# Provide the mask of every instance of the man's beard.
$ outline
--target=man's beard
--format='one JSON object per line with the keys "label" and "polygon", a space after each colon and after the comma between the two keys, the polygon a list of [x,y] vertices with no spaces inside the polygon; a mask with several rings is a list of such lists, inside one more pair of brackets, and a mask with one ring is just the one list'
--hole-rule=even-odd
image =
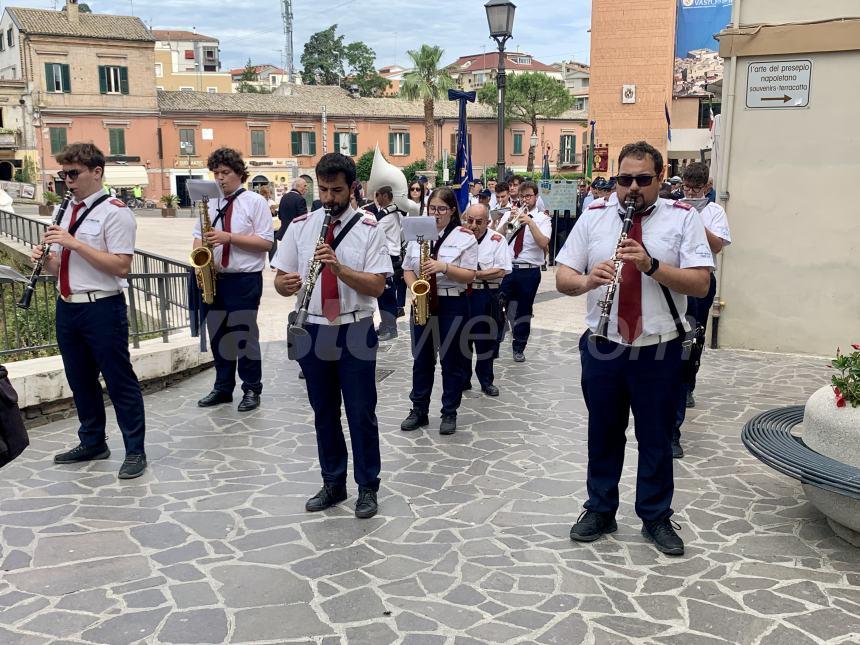
{"label": "man's beard", "polygon": [[349,208],[350,204],[349,199],[344,203],[340,204],[336,203],[328,204],[324,204],[324,208],[330,208],[332,216],[336,218],[342,214]]}

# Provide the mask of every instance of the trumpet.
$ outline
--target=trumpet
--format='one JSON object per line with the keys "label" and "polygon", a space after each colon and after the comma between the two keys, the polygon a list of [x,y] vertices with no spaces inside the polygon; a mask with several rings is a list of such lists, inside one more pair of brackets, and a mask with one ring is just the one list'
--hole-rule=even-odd
{"label": "trumpet", "polygon": [[[308,332],[305,328],[311,299],[315,286],[324,267],[322,261],[312,258],[309,263],[309,268],[301,300],[298,308],[295,313],[295,317],[290,322],[288,329],[288,335],[299,336],[307,336]],[[324,207],[324,216],[320,234],[315,248],[322,246],[325,242],[332,219],[332,212],[331,208]]]}
{"label": "trumpet", "polygon": [[419,237],[418,241],[420,249],[420,256],[419,260],[421,268],[419,271],[418,279],[414,281],[410,287],[410,291],[413,298],[413,314],[415,325],[426,325],[430,315],[429,308],[429,294],[431,286],[429,279],[423,269],[423,265],[430,257],[430,243]]}
{"label": "trumpet", "polygon": [[509,242],[517,235],[523,224],[518,218],[525,213],[524,209],[518,204],[513,208],[512,208],[509,216],[503,227],[503,233],[506,237],[506,241]]}
{"label": "trumpet", "polygon": [[[31,301],[34,294],[35,286],[40,276],[49,253],[50,247],[48,243],[41,244],[42,254],[34,267],[28,284],[25,288],[20,300],[16,303],[16,307],[26,310],[30,308]],[[60,225],[73,195],[72,190],[67,190],[54,219],[52,225],[56,226]]]}
{"label": "trumpet", "polygon": [[635,203],[635,198],[629,196],[625,203],[626,210],[621,233],[611,260],[615,267],[615,275],[613,281],[608,283],[604,298],[597,303],[601,313],[595,332],[590,338],[597,340],[608,340],[608,330],[611,311],[621,276],[623,261],[618,258],[618,251],[623,241],[627,239],[630,230],[633,224],[633,218]]}

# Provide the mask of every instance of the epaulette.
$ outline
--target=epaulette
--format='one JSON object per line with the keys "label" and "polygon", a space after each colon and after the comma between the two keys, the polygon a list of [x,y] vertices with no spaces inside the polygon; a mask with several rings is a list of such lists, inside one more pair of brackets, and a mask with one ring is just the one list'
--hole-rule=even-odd
{"label": "epaulette", "polygon": [[113,198],[109,200],[112,205],[119,207],[126,207],[126,205],[124,202],[117,198]]}
{"label": "epaulette", "polygon": [[673,206],[687,210],[690,210],[694,207],[690,204],[679,200],[673,203]]}
{"label": "epaulette", "polygon": [[493,234],[491,238],[491,241],[498,242],[502,240],[503,239],[501,235],[497,234]]}
{"label": "epaulette", "polygon": [[304,214],[293,218],[290,223],[292,224],[295,223],[307,220],[308,216],[307,214]]}
{"label": "epaulette", "polygon": [[362,219],[362,223],[369,226],[376,227],[378,224],[377,220],[372,215],[368,214],[367,216]]}
{"label": "epaulette", "polygon": [[466,227],[461,226],[459,229],[461,231],[474,235],[474,232],[470,229]]}
{"label": "epaulette", "polygon": [[601,209],[606,208],[608,204],[603,200],[597,200],[588,205],[588,210]]}

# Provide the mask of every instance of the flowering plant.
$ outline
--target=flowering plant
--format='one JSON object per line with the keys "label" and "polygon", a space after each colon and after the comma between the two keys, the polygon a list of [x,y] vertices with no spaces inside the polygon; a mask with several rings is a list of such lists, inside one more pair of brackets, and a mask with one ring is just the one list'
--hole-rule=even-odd
{"label": "flowering plant", "polygon": [[855,343],[851,345],[855,351],[848,355],[842,354],[838,347],[836,359],[831,361],[832,367],[839,372],[833,375],[831,380],[835,395],[837,407],[845,407],[846,403],[850,403],[852,407],[860,407],[860,344]]}

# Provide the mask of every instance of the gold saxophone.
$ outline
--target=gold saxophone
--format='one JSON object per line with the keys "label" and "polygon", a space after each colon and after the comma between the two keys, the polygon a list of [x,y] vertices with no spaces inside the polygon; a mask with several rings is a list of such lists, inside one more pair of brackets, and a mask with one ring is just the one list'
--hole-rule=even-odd
{"label": "gold saxophone", "polygon": [[197,283],[202,293],[202,301],[210,306],[214,301],[216,289],[216,280],[217,276],[213,259],[212,245],[205,242],[205,234],[212,230],[208,207],[208,198],[204,197],[198,204],[201,227],[201,235],[202,245],[192,250],[190,257],[190,263],[195,270]]}
{"label": "gold saxophone", "polygon": [[430,257],[430,245],[429,241],[424,241],[419,241],[420,251],[420,256],[419,260],[420,264],[418,279],[414,281],[410,287],[410,291],[413,298],[413,314],[415,325],[426,325],[430,315],[429,308],[429,297],[430,285],[429,278],[423,270],[423,265]]}

